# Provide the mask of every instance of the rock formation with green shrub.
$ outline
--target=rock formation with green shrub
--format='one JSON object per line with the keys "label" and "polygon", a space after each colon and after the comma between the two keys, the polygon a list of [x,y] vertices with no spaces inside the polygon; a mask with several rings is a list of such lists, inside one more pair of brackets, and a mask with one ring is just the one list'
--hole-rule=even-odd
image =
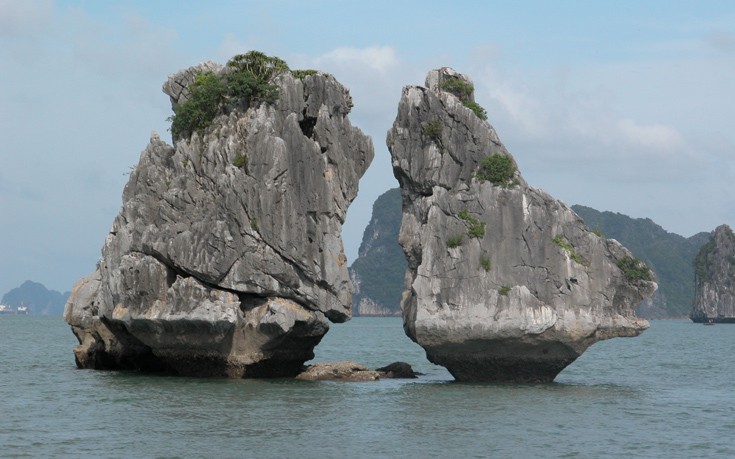
{"label": "rock formation with green shrub", "polygon": [[292,73],[282,60],[255,52],[234,57],[225,67],[209,62],[172,74],[163,86],[175,112],[172,121],[173,147],[154,134],[133,171],[123,193],[123,206],[105,240],[98,269],[75,286],[64,313],[80,343],[74,350],[77,366],[84,368],[145,370],[190,375],[241,377],[296,376],[332,323],[351,318],[351,286],[340,232],[349,206],[357,194],[358,182],[373,159],[372,141],[348,121],[353,102],[347,89],[331,76],[316,72]]}
{"label": "rock formation with green shrub", "polygon": [[690,318],[695,322],[730,323],[735,323],[735,235],[729,225],[721,225],[711,233],[709,241],[702,246],[694,261],[695,277],[695,294]]}
{"label": "rock formation with green shrub", "polygon": [[[402,312],[406,334],[424,348],[430,361],[444,366],[459,380],[508,381],[549,381],[599,339],[640,335],[649,325],[635,316],[634,308],[656,290],[655,282],[627,268],[644,270],[638,262],[623,261],[635,258],[620,242],[595,235],[568,206],[524,182],[516,163],[491,126],[465,102],[474,100],[470,78],[447,67],[429,72],[425,85],[404,87],[395,121],[387,136],[395,176],[401,187],[403,215],[399,238],[408,262]],[[427,138],[426,126],[432,125],[431,134],[441,133],[441,142]]]}

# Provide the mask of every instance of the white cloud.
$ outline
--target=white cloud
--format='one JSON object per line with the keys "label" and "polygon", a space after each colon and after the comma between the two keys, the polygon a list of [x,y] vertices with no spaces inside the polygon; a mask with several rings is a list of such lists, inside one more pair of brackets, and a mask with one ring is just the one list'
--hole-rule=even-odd
{"label": "white cloud", "polygon": [[639,125],[629,119],[623,119],[618,122],[617,126],[625,141],[640,147],[645,151],[656,152],[662,154],[672,154],[681,149],[684,143],[681,135],[674,128],[660,124],[644,125]]}
{"label": "white cloud", "polygon": [[343,47],[337,48],[317,58],[316,63],[322,65],[336,65],[342,67],[358,67],[367,68],[384,74],[390,70],[392,70],[399,64],[399,60],[393,47],[389,46],[373,46],[365,48],[361,48]]}

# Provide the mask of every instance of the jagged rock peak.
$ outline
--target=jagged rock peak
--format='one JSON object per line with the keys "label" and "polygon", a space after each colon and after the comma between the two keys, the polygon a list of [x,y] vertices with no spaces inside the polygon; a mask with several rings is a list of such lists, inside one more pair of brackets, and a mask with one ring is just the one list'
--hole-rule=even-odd
{"label": "jagged rock peak", "polygon": [[723,224],[717,227],[711,234],[710,239],[700,250],[695,259],[695,294],[692,311],[690,317],[695,322],[715,323],[719,322],[730,323],[735,323],[735,235],[728,225]]}
{"label": "jagged rock peak", "polygon": [[[81,343],[74,351],[78,366],[86,368],[119,368],[234,377],[294,376],[313,355],[313,349],[328,329],[328,320],[340,322],[351,318],[351,289],[340,231],[349,205],[356,196],[359,180],[373,159],[372,141],[351,124],[347,116],[352,103],[348,90],[331,76],[314,71],[290,71],[283,61],[255,52],[237,56],[225,66],[207,62],[171,75],[164,85],[178,119],[187,121],[174,132],[174,147],[153,135],[123,191],[123,205],[105,241],[97,271],[78,283],[67,304],[65,317]],[[189,114],[208,113],[205,122]],[[246,95],[241,88],[257,88]]]}
{"label": "jagged rock peak", "polygon": [[424,348],[430,361],[445,366],[458,380],[531,381],[550,381],[594,342],[618,336],[636,336],[648,327],[647,321],[636,319],[633,308],[657,288],[650,270],[615,240],[608,240],[591,232],[568,206],[524,182],[515,161],[483,117],[485,111],[472,100],[471,79],[449,68],[430,71],[426,86],[405,86],[399,103],[397,117],[387,137],[395,175],[401,186],[403,214],[399,239],[408,260],[406,292],[401,306],[406,334]]}
{"label": "jagged rock peak", "polygon": [[443,68],[431,70],[427,75],[425,82],[426,88],[433,92],[437,93],[447,91],[446,84],[452,81],[459,81],[463,83],[467,86],[466,96],[469,100],[474,101],[474,83],[467,75],[460,73],[449,67],[443,67]]}

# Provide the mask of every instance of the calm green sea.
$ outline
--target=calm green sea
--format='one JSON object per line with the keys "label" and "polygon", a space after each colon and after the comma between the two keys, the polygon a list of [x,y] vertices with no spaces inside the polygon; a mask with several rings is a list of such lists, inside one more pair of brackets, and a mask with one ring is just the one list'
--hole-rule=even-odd
{"label": "calm green sea", "polygon": [[638,338],[612,340],[596,344],[551,384],[528,385],[455,383],[444,369],[426,362],[423,351],[403,334],[400,318],[356,318],[346,324],[334,325],[317,350],[317,360],[355,360],[373,367],[403,359],[427,375],[418,380],[355,383],[200,379],[79,370],[75,369],[71,349],[77,342],[62,319],[39,316],[0,316],[0,457],[241,458],[454,457],[556,457],[579,458],[601,457],[720,458],[735,457],[735,325],[702,326],[686,322],[653,322],[651,328]]}

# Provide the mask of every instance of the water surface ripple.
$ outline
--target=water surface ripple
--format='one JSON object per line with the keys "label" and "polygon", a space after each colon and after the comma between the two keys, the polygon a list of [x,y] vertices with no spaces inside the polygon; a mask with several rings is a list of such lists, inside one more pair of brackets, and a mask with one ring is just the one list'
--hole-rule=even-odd
{"label": "water surface ripple", "polygon": [[427,375],[417,380],[389,380],[359,383],[303,382],[288,380],[225,380],[150,376],[126,373],[76,370],[71,350],[76,341],[62,319],[38,316],[0,316],[0,457],[73,457],[77,458],[292,457],[309,458],[332,457],[552,457],[575,458],[604,457],[735,457],[732,439],[735,432],[735,325],[703,326],[687,322],[659,321],[638,338],[609,340],[593,346],[551,384],[477,384],[453,382],[447,371],[426,361],[422,349],[405,337],[399,318],[356,318],[346,324],[334,325],[317,350],[317,361],[354,360],[375,368],[397,360],[405,360]]}

